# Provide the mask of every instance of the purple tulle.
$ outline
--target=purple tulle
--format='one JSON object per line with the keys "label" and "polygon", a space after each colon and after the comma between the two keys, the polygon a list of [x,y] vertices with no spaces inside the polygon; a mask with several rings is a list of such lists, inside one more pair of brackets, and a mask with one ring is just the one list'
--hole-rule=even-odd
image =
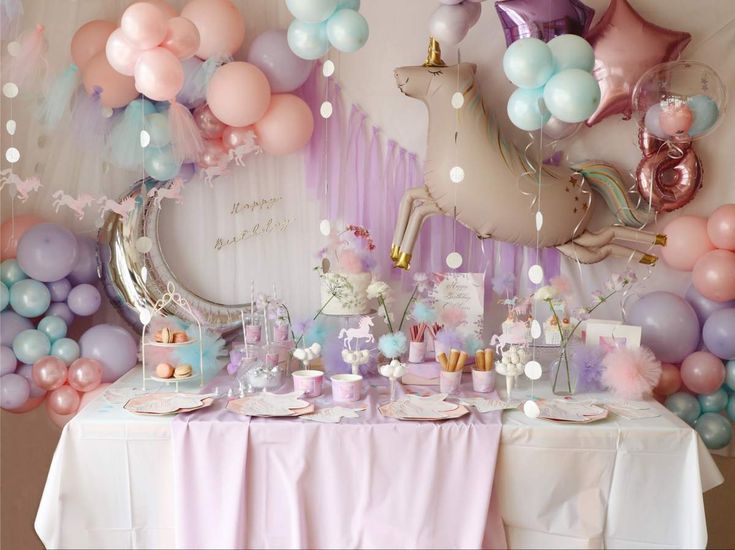
{"label": "purple tulle", "polygon": [[103,113],[100,96],[103,90],[99,87],[95,87],[92,95],[88,95],[82,87],[77,93],[72,111],[72,122],[71,126],[72,134],[77,143],[83,150],[92,151],[100,151],[104,149],[113,121],[113,117],[106,118]]}
{"label": "purple tulle", "polygon": [[602,361],[605,355],[605,351],[600,347],[580,346],[573,351],[571,359],[571,366],[577,377],[577,389],[582,392],[593,391],[600,391],[604,389],[601,379],[603,370]]}

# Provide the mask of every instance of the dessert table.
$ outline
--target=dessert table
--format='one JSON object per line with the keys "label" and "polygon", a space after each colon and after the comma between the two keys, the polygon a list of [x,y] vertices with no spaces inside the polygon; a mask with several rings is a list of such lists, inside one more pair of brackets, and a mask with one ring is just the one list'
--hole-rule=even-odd
{"label": "dessert table", "polygon": [[[140,371],[135,368],[82,410],[63,430],[40,504],[34,528],[48,548],[396,547],[627,548],[705,548],[707,538],[702,493],[724,481],[697,434],[656,402],[646,402],[661,416],[630,421],[614,415],[590,425],[562,425],[527,417],[517,409],[501,412],[480,414],[473,408],[469,417],[441,422],[403,422],[381,417],[374,405],[388,396],[382,388],[372,387],[364,403],[369,409],[356,419],[343,419],[341,424],[320,424],[297,419],[249,419],[224,410],[220,399],[209,409],[175,417],[139,417],[121,409],[131,387],[140,385]],[[551,396],[548,384],[536,383],[534,396]]]}

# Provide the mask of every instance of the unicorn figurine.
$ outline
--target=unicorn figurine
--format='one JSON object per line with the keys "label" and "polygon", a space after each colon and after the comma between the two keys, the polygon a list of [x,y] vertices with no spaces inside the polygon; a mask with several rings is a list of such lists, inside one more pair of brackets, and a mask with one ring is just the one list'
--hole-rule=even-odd
{"label": "unicorn figurine", "polygon": [[[405,95],[423,102],[427,107],[429,119],[428,142],[423,186],[407,190],[400,202],[391,252],[396,267],[408,269],[417,237],[426,219],[436,215],[452,216],[483,239],[493,239],[525,246],[554,247],[566,255],[583,263],[595,263],[609,256],[631,258],[643,264],[653,265],[658,257],[612,241],[621,241],[649,246],[666,244],[666,237],[639,229],[654,217],[650,211],[636,209],[620,176],[611,166],[599,162],[583,163],[572,168],[564,166],[533,166],[521,151],[507,141],[484,107],[476,75],[476,65],[468,63],[448,66],[442,61],[438,42],[431,40],[428,60],[421,66],[408,66],[395,69],[394,74],[398,88]],[[596,232],[587,231],[597,197],[590,190],[597,191],[621,222],[634,227],[613,225]],[[538,200],[545,215],[541,223],[536,215]],[[461,103],[455,99],[461,93]]]}
{"label": "unicorn figurine", "polygon": [[183,200],[181,193],[183,189],[184,183],[183,179],[177,177],[173,179],[168,188],[161,186],[152,188],[146,196],[154,198],[154,203],[159,210],[163,199],[173,199],[178,204],[183,204]]}
{"label": "unicorn figurine", "polygon": [[14,186],[21,202],[25,202],[29,197],[30,192],[34,192],[39,190],[43,186],[37,176],[33,176],[29,178],[22,179],[9,168],[0,171],[0,191],[9,184]]}
{"label": "unicorn figurine", "polygon": [[374,325],[372,319],[368,316],[364,316],[359,319],[358,328],[342,328],[339,333],[338,338],[343,339],[343,344],[346,348],[351,349],[351,342],[354,340],[365,340],[369,343],[374,343],[375,341],[374,337],[371,333],[371,329]]}
{"label": "unicorn figurine", "polygon": [[123,224],[127,223],[128,214],[135,209],[135,198],[129,196],[125,198],[119,203],[104,196],[97,200],[97,202],[102,205],[99,211],[102,218],[107,211],[111,211],[119,215]]}
{"label": "unicorn figurine", "polygon": [[65,206],[73,210],[76,214],[78,220],[82,220],[84,216],[86,208],[92,204],[95,200],[93,196],[85,193],[81,194],[76,198],[66,194],[63,191],[59,190],[52,194],[53,200],[53,206],[56,212],[58,212],[61,206]]}

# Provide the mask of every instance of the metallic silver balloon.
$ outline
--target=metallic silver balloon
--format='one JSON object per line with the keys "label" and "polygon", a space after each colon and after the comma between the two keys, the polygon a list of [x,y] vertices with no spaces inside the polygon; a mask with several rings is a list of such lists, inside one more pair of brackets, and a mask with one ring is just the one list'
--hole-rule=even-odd
{"label": "metallic silver balloon", "polygon": [[[218,331],[229,340],[239,334],[242,310],[247,314],[251,311],[251,304],[227,305],[209,301],[183,286],[169,267],[161,250],[158,235],[159,209],[148,195],[149,190],[168,183],[149,179],[137,181],[130,191],[120,198],[119,202],[134,200],[135,206],[125,219],[114,212],[108,213],[98,234],[99,260],[99,272],[108,296],[126,320],[138,330],[142,327],[140,316],[143,311],[150,312],[158,299],[165,293],[167,282],[173,282],[177,290],[190,304],[203,326]],[[191,321],[189,314],[171,302],[161,313]]]}

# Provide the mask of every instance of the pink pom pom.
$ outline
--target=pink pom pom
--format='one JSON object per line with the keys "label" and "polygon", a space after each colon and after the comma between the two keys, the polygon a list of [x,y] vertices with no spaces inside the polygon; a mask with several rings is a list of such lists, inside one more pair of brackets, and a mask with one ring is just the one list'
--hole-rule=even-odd
{"label": "pink pom pom", "polygon": [[651,394],[661,375],[661,364],[656,358],[652,351],[644,347],[636,349],[616,349],[607,354],[602,361],[603,365],[602,381],[612,392],[617,397],[621,399],[640,399],[645,395]]}
{"label": "pink pom pom", "polygon": [[347,249],[342,251],[339,255],[339,265],[342,270],[347,273],[357,274],[364,271],[362,259],[360,257],[355,251]]}

